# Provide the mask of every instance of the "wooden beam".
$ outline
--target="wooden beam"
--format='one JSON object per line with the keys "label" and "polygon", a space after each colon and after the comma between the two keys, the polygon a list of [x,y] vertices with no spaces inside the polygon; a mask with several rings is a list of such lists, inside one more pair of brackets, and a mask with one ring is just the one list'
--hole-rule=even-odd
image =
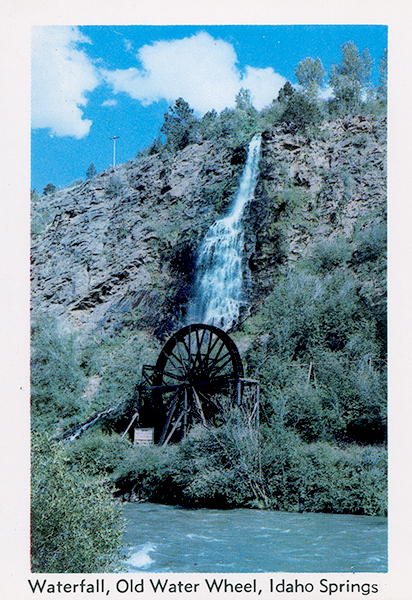
{"label": "wooden beam", "polygon": [[184,409],[180,414],[173,427],[166,439],[161,445],[162,447],[166,446],[170,439],[173,434],[180,423],[182,419],[185,412]]}
{"label": "wooden beam", "polygon": [[204,426],[207,427],[207,423],[199,398],[195,389],[195,388],[191,387],[197,405],[199,410],[202,421]]}
{"label": "wooden beam", "polygon": [[138,415],[138,412],[136,412],[133,416],[129,424],[124,432],[121,437],[124,438],[128,432],[133,423],[136,419]]}
{"label": "wooden beam", "polygon": [[173,416],[179,397],[179,393],[180,389],[175,395],[174,400],[168,414],[166,422],[162,431],[162,433],[159,440],[159,445],[163,445],[163,441],[165,437]]}

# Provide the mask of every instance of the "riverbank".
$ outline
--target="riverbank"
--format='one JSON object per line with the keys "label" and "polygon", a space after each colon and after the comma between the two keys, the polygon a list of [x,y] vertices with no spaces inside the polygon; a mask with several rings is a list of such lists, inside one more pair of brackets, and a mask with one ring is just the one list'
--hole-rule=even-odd
{"label": "riverbank", "polygon": [[243,432],[227,425],[214,429],[196,428],[182,442],[162,448],[155,446],[137,448],[118,436],[94,432],[70,444],[67,449],[69,461],[85,470],[92,476],[99,477],[104,469],[108,479],[115,487],[117,497],[191,508],[267,508],[288,512],[314,512],[376,516],[387,516],[387,452],[385,446],[363,446],[352,444],[340,447],[326,442],[305,443],[297,435],[287,431],[279,432],[262,428],[258,447]]}

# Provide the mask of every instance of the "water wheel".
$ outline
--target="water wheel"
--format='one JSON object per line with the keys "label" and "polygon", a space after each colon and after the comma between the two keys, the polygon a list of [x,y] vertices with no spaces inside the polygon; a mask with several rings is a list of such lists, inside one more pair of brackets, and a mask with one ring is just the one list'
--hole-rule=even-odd
{"label": "water wheel", "polygon": [[222,410],[221,398],[236,398],[237,384],[243,376],[243,365],[235,343],[225,332],[212,325],[192,324],[179,330],[167,341],[160,354],[154,367],[144,366],[143,371],[142,382],[139,388],[140,397],[139,421],[142,426],[154,426],[155,443],[162,444],[183,439],[190,427],[197,423],[201,423],[206,426],[217,421]]}

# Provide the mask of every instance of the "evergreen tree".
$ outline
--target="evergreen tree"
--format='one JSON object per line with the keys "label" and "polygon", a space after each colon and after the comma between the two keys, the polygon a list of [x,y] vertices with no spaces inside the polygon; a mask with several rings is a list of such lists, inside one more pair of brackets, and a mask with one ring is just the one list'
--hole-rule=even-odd
{"label": "evergreen tree", "polygon": [[37,202],[39,199],[39,195],[36,189],[35,188],[31,190],[30,197],[32,202]]}
{"label": "evergreen tree", "polygon": [[387,100],[387,88],[388,66],[388,51],[386,47],[381,58],[379,69],[380,76],[379,81],[380,84],[378,88],[378,97],[386,106]]}
{"label": "evergreen tree", "polygon": [[288,100],[294,95],[295,91],[293,87],[289,81],[287,81],[281,89],[278,94],[277,100],[281,102],[283,101],[287,101]]}
{"label": "evergreen tree", "polygon": [[236,96],[235,100],[235,104],[237,109],[245,112],[251,112],[255,111],[254,106],[253,108],[252,98],[250,90],[246,89],[242,87],[238,94]]}
{"label": "evergreen tree", "polygon": [[297,92],[291,98],[288,102],[285,110],[282,116],[282,120],[286,123],[291,124],[295,130],[305,130],[308,126],[318,124],[322,119],[322,115],[320,110],[316,103],[316,102],[310,100],[305,94]]}
{"label": "evergreen tree", "polygon": [[198,121],[188,103],[179,97],[175,102],[173,107],[169,107],[169,112],[164,114],[164,122],[160,131],[166,135],[166,146],[174,151],[183,149],[192,141]]}
{"label": "evergreen tree", "polygon": [[93,163],[91,163],[88,168],[86,172],[86,176],[88,179],[92,178],[97,175],[97,172],[95,168]]}
{"label": "evergreen tree", "polygon": [[317,97],[319,88],[322,84],[324,77],[326,73],[323,67],[321,60],[318,58],[314,61],[312,58],[308,57],[300,62],[295,72],[296,77],[299,83],[310,100],[314,101]]}
{"label": "evergreen tree", "polygon": [[335,99],[334,103],[339,113],[350,113],[359,110],[362,100],[362,94],[368,85],[370,78],[372,66],[372,60],[368,49],[364,50],[361,57],[358,49],[354,43],[350,41],[343,44],[341,48],[342,56],[342,61],[340,65],[332,65],[330,76],[330,80],[334,93]]}
{"label": "evergreen tree", "polygon": [[44,196],[51,194],[55,192],[57,188],[56,187],[53,183],[48,183],[43,190],[43,195],[46,195]]}
{"label": "evergreen tree", "polygon": [[207,112],[202,118],[199,123],[198,129],[202,139],[209,139],[215,136],[218,128],[219,116],[215,109],[211,109],[213,110]]}
{"label": "evergreen tree", "polygon": [[237,113],[238,127],[240,127],[243,132],[249,136],[255,132],[258,119],[258,112],[254,107],[252,101],[252,96],[250,90],[241,88],[235,99],[235,112]]}

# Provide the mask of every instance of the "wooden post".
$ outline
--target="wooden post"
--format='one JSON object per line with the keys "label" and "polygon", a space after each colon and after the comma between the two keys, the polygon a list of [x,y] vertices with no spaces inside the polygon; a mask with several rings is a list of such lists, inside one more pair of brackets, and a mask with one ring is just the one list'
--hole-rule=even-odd
{"label": "wooden post", "polygon": [[192,389],[192,392],[196,401],[202,421],[203,425],[207,428],[207,422],[198,396],[195,389],[194,388],[190,388]]}
{"label": "wooden post", "polygon": [[121,437],[124,438],[128,432],[133,423],[136,419],[138,416],[138,412],[136,412],[133,416],[129,424],[124,432]]}
{"label": "wooden post", "polygon": [[166,439],[161,445],[162,447],[166,446],[168,442],[171,438],[173,434],[177,428],[181,421],[183,417],[183,411],[182,411],[174,424],[174,425],[172,429]]}
{"label": "wooden post", "polygon": [[184,393],[184,413],[183,432],[183,437],[186,437],[187,431],[187,411],[188,407],[187,396],[187,389],[185,386]]}
{"label": "wooden post", "polygon": [[178,400],[178,393],[180,392],[177,392],[171,407],[164,427],[160,438],[159,441],[159,445],[163,445],[163,441],[167,433],[167,429],[168,429],[172,419]]}
{"label": "wooden post", "polygon": [[309,386],[312,372],[312,362],[310,362],[309,367],[307,379],[307,386]]}

